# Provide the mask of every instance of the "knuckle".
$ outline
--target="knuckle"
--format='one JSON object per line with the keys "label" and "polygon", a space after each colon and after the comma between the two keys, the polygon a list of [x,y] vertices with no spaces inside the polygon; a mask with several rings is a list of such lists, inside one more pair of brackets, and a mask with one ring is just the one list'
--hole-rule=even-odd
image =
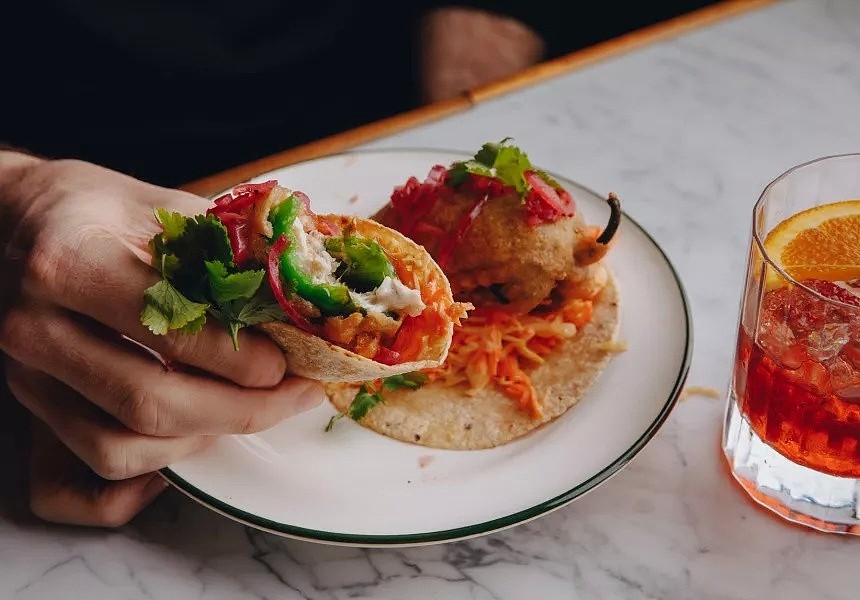
{"label": "knuckle", "polygon": [[28,288],[42,294],[49,294],[61,287],[59,280],[62,270],[58,257],[62,254],[57,251],[54,243],[37,240],[28,254],[25,263],[23,276]]}
{"label": "knuckle", "polygon": [[85,457],[88,466],[98,475],[104,479],[115,481],[129,478],[132,474],[130,469],[127,452],[123,445],[106,437],[99,437],[91,441],[91,446],[88,452],[89,456]]}
{"label": "knuckle", "polygon": [[117,406],[117,418],[125,425],[140,434],[154,436],[166,434],[163,416],[165,410],[165,400],[158,395],[155,391],[149,388],[138,386],[133,386],[124,393]]}
{"label": "knuckle", "polygon": [[25,351],[33,337],[35,321],[29,316],[25,310],[19,307],[12,307],[5,312],[0,319],[0,349],[15,357],[19,356]]}

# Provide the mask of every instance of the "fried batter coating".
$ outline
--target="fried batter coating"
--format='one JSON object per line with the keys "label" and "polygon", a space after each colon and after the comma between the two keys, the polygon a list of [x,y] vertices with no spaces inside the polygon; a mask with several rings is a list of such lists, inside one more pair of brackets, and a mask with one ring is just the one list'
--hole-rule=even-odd
{"label": "fried batter coating", "polygon": [[[495,303],[509,305],[511,309],[526,312],[539,305],[549,294],[559,281],[564,280],[575,267],[574,241],[587,234],[587,228],[581,215],[533,227],[527,224],[523,216],[522,201],[517,193],[491,199],[475,219],[443,268],[459,301],[471,301],[477,306]],[[446,232],[455,231],[463,218],[475,204],[475,197],[465,194],[456,194],[451,198],[438,203],[422,221],[429,226],[413,234],[414,239],[428,248],[435,257],[446,237],[426,232],[434,228]],[[384,224],[395,227],[394,215],[387,210],[378,216]]]}

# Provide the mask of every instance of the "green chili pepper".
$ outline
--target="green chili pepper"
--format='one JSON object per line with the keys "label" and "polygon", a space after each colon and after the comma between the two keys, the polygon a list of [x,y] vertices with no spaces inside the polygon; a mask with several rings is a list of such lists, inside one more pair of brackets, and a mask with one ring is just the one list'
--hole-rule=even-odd
{"label": "green chili pepper", "polygon": [[320,310],[323,315],[346,315],[354,312],[356,308],[349,294],[349,288],[342,284],[315,284],[309,275],[301,269],[296,249],[297,243],[291,227],[301,211],[302,203],[292,194],[283,202],[273,208],[270,212],[269,219],[273,228],[273,239],[277,239],[284,234],[290,242],[279,263],[280,275],[289,288],[299,296],[310,302]]}
{"label": "green chili pepper", "polygon": [[394,268],[377,241],[347,235],[325,239],[325,246],[329,253],[340,262],[336,275],[354,290],[361,292],[366,292],[377,288],[386,277],[396,278]]}

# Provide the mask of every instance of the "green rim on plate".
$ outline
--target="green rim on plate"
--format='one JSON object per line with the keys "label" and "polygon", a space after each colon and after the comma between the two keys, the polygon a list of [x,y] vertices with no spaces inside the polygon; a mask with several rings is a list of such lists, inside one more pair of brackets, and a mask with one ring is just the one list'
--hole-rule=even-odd
{"label": "green rim on plate", "polygon": [[[354,534],[324,531],[273,521],[245,511],[210,495],[188,482],[167,466],[160,473],[172,484],[197,501],[215,511],[249,526],[302,540],[357,546],[415,545],[459,540],[502,530],[528,521],[562,507],[585,494],[621,470],[655,435],[671,413],[683,388],[689,371],[693,347],[692,320],[688,297],[676,269],[663,250],[650,234],[633,219],[623,212],[624,221],[636,227],[653,245],[663,258],[675,280],[684,308],[685,346],[682,364],[670,394],[656,418],[628,450],[592,477],[565,492],[529,508],[484,522],[445,530],[408,534],[378,535]],[[434,148],[387,148],[349,151],[301,162],[308,162],[341,155],[395,152],[434,152],[467,156],[465,152]],[[602,195],[555,173],[549,173],[555,179],[586,190],[598,197]]]}

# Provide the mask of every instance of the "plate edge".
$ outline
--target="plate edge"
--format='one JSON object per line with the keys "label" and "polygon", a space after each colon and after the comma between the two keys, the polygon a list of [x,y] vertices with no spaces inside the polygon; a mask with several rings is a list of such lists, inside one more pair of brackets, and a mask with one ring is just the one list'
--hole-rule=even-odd
{"label": "plate edge", "polygon": [[[663,258],[674,279],[680,294],[685,320],[686,335],[682,362],[678,375],[667,400],[655,419],[624,453],[593,476],[571,489],[536,505],[507,515],[479,523],[439,531],[404,534],[353,534],[322,531],[281,523],[249,513],[211,496],[185,480],[167,466],[159,472],[172,485],[194,500],[212,510],[242,524],[285,537],[324,544],[358,547],[404,547],[433,544],[473,538],[510,528],[558,510],[591,491],[622,470],[653,438],[662,427],[676,405],[689,373],[693,348],[693,320],[688,296],[676,268],[666,253],[649,232],[622,210],[623,218],[633,224],[651,243]],[[358,148],[297,162],[269,172],[259,173],[255,177],[300,164],[358,154],[411,153],[440,153],[470,157],[468,152],[450,149],[426,147],[389,147],[385,148]],[[558,181],[567,182],[585,190],[599,198],[603,196],[590,188],[556,172],[547,172]]]}

